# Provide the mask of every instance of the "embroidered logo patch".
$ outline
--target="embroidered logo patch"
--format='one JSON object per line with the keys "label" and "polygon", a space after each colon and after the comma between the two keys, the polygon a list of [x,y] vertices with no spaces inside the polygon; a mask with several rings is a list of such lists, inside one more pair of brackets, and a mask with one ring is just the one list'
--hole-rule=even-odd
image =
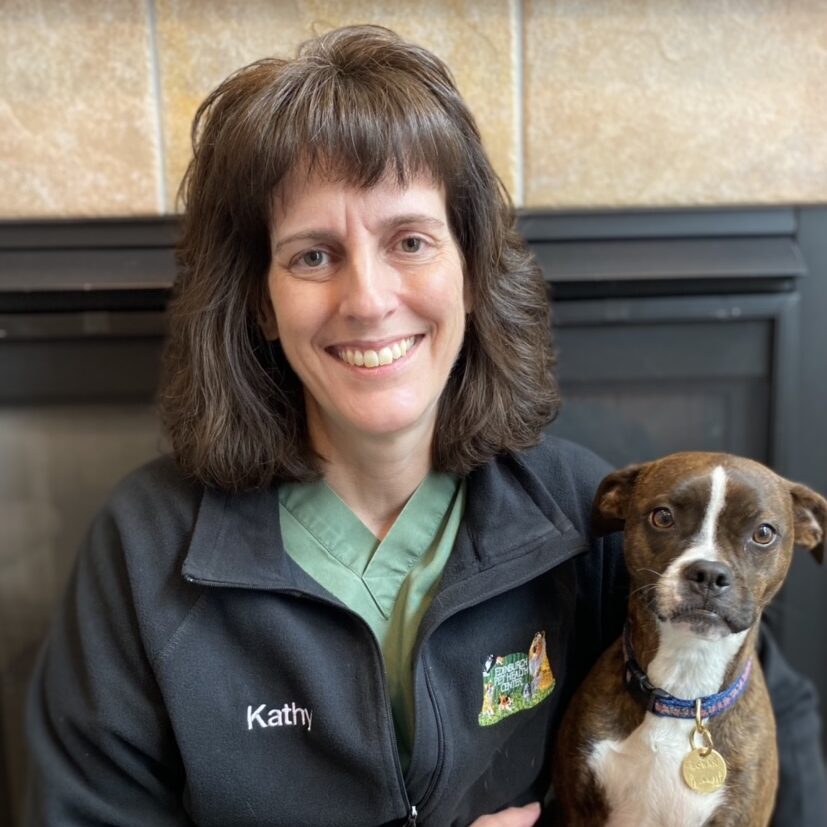
{"label": "embroidered logo patch", "polygon": [[483,702],[478,721],[481,726],[493,725],[512,714],[534,707],[552,693],[556,682],[551,669],[546,650],[545,632],[537,632],[531,642],[528,653],[514,653],[503,656],[489,655],[485,662],[482,675],[483,685]]}

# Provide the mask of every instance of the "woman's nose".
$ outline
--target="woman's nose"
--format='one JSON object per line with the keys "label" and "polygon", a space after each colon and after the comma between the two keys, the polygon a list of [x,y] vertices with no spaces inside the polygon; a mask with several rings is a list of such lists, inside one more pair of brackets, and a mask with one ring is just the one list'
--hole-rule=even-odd
{"label": "woman's nose", "polygon": [[342,275],[340,309],[343,315],[362,321],[374,321],[383,318],[393,312],[398,304],[398,273],[377,255],[365,254],[350,258],[347,262]]}

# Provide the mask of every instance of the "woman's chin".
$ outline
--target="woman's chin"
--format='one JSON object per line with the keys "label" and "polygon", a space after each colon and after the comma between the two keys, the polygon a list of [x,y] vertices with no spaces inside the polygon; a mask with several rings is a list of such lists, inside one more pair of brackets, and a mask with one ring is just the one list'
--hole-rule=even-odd
{"label": "woman's chin", "polygon": [[374,442],[378,440],[390,442],[415,438],[424,449],[429,451],[435,422],[435,414],[428,411],[412,411],[392,407],[384,406],[380,409],[362,410],[343,415],[340,411],[331,416],[310,417],[311,431],[325,441],[345,450],[352,450],[361,442]]}

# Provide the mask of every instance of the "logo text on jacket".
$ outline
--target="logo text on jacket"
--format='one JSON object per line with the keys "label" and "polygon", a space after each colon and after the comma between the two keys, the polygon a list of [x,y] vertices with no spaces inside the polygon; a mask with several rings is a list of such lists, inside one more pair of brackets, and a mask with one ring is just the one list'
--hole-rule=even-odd
{"label": "logo text on jacket", "polygon": [[299,707],[293,702],[279,707],[270,707],[266,704],[261,704],[256,707],[252,705],[247,705],[247,726],[248,730],[287,726],[298,726],[305,727],[308,732],[311,730],[313,713],[311,709]]}
{"label": "logo text on jacket", "polygon": [[534,635],[527,653],[518,652],[502,656],[489,655],[483,667],[483,701],[478,723],[482,726],[492,725],[513,714],[535,706],[551,694],[556,682],[547,656],[545,633],[541,631]]}

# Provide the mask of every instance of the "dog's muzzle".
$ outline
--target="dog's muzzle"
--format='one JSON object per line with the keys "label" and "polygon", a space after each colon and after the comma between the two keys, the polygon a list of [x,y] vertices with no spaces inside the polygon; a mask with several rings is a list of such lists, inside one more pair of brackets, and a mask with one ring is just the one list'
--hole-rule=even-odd
{"label": "dog's muzzle", "polygon": [[661,620],[688,624],[694,633],[703,636],[721,636],[742,631],[750,627],[756,619],[756,607],[754,601],[741,594],[736,594],[734,574],[729,566],[722,562],[710,560],[694,560],[682,569],[676,591],[668,611],[661,613]]}

